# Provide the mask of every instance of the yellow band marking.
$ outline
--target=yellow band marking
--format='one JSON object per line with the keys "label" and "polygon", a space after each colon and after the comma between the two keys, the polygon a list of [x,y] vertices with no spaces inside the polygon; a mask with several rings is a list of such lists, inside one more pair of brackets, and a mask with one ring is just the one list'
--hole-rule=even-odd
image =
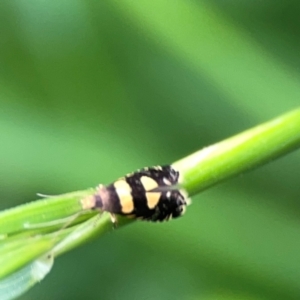
{"label": "yellow band marking", "polygon": [[[161,195],[161,193],[157,192],[146,192],[147,205],[149,209],[153,209],[158,203]],[[141,183],[143,184],[144,188],[146,191],[150,191],[158,187],[158,185],[156,181],[150,177],[146,176],[142,176],[140,179]]]}
{"label": "yellow band marking", "polygon": [[158,204],[161,194],[162,193],[154,192],[146,192],[147,205],[149,209],[151,209],[156,208],[154,207]]}
{"label": "yellow band marking", "polygon": [[119,197],[122,213],[127,214],[127,213],[131,213],[134,209],[134,204],[133,199],[131,193],[131,188],[129,184],[124,180],[119,180],[114,183],[114,186],[116,190]]}
{"label": "yellow band marking", "polygon": [[145,191],[149,191],[157,187],[158,187],[158,186],[157,182],[153,179],[147,176],[142,176],[140,179],[141,182],[145,190]]}

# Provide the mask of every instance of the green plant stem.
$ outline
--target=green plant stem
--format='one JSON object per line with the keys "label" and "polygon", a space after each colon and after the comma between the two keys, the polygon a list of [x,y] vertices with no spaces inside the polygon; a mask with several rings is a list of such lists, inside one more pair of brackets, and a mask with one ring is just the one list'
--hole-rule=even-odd
{"label": "green plant stem", "polygon": [[237,175],[266,163],[290,152],[295,150],[300,147],[300,109],[288,113],[220,142],[205,148],[173,164],[174,167],[180,171],[182,180],[182,186],[188,191],[189,195],[193,195],[210,187],[230,177]]}
{"label": "green plant stem", "polygon": [[[0,278],[4,278],[6,288],[8,283],[12,286],[16,285],[14,273],[20,269],[21,276],[28,278],[21,287],[24,292],[33,284],[31,279],[30,268],[26,268],[31,263],[42,261],[47,254],[56,257],[94,238],[114,230],[108,213],[103,213],[100,218],[96,216],[97,212],[83,211],[80,199],[94,193],[94,188],[83,191],[75,192],[39,200],[0,212],[0,266],[5,266],[1,272]],[[220,142],[203,149],[174,163],[173,167],[180,172],[181,183],[190,196],[195,194],[228,178],[251,169],[292,151],[300,147],[300,108]],[[133,221],[129,219],[118,216],[118,228]],[[22,253],[22,257],[16,261],[15,257]],[[44,276],[51,270],[52,264],[48,264],[49,269]],[[2,286],[0,280],[0,291]]]}

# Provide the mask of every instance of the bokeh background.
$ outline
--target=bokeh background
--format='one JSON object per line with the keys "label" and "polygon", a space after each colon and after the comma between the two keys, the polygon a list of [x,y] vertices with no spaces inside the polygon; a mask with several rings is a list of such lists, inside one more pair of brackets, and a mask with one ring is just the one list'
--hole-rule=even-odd
{"label": "bokeh background", "polygon": [[[4,209],[36,199],[36,193],[59,194],[95,186],[99,183],[108,183],[128,172],[147,165],[171,163],[190,153],[297,107],[300,102],[300,76],[299,1],[150,0],[125,0],[119,1],[79,0],[40,1],[34,0],[1,0],[0,8],[0,208]],[[261,168],[217,186],[195,197],[184,218],[164,224],[135,223],[58,258],[52,271],[42,283],[20,298],[24,300],[111,299],[201,299],[206,300],[300,299],[300,223],[299,152],[295,152]]]}

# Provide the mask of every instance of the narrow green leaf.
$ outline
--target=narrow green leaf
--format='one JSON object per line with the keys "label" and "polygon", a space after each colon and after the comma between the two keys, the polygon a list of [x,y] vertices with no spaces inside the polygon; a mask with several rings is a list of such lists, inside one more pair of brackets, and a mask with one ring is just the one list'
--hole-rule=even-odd
{"label": "narrow green leaf", "polygon": [[9,246],[0,251],[0,279],[1,279],[10,274],[21,268],[38,257],[42,255],[51,249],[54,245],[54,239],[45,239],[45,237],[41,238],[42,237],[37,237],[30,240],[17,241]]}
{"label": "narrow green leaf", "polygon": [[35,260],[18,271],[13,273],[4,279],[0,280],[0,290],[1,300],[11,300],[16,298],[24,293],[34,285],[42,280],[50,271],[53,265],[54,260],[52,254],[47,254]]}
{"label": "narrow green leaf", "polygon": [[[36,201],[3,211],[0,214],[0,235],[2,239],[9,235],[32,229],[43,228],[51,226],[51,224],[55,227],[60,227],[65,223],[64,219],[69,217],[77,213],[82,210],[80,203],[80,201],[83,197],[92,193],[92,188],[90,190],[75,192],[42,199]],[[57,223],[50,223],[55,221]]]}

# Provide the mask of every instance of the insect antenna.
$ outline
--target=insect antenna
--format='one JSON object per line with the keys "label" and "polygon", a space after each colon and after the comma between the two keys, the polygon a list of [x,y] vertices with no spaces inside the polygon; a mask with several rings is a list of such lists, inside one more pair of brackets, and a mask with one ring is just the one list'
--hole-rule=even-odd
{"label": "insect antenna", "polygon": [[164,186],[159,186],[149,190],[146,191],[148,192],[164,192],[178,190],[180,189],[179,185],[162,185]]}

